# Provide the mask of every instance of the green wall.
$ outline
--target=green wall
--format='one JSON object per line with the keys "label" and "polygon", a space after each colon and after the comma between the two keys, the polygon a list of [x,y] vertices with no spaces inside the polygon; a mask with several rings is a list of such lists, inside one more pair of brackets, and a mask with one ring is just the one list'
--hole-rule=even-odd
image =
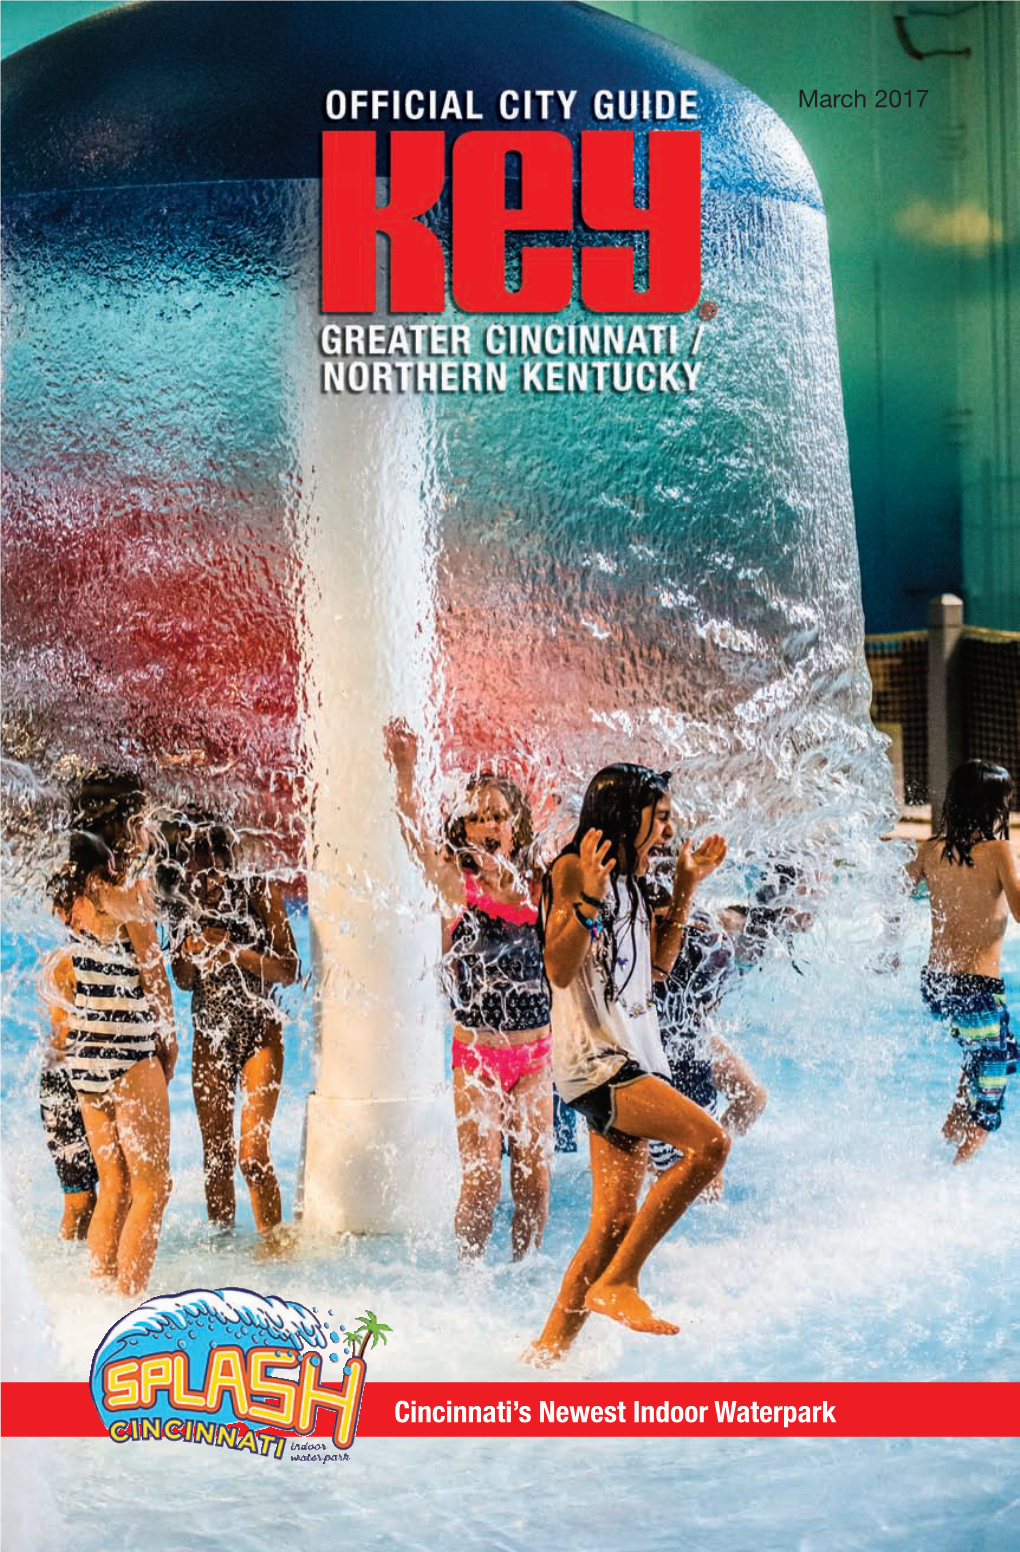
{"label": "green wall", "polygon": [[59,30],[99,11],[111,8],[109,0],[2,0],[0,7],[0,57],[4,57],[50,33]]}

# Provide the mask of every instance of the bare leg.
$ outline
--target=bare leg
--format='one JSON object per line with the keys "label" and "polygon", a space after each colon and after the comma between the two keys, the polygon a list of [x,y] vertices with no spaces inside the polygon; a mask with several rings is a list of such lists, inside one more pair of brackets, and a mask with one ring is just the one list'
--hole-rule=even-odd
{"label": "bare leg", "polygon": [[982,1148],[990,1134],[987,1130],[971,1123],[967,1125],[963,1136],[959,1143],[953,1162],[954,1166],[965,1163],[971,1158]]}
{"label": "bare leg", "polygon": [[588,1290],[585,1301],[587,1308],[617,1320],[633,1329],[658,1334],[676,1334],[678,1327],[654,1315],[638,1292],[639,1274],[649,1254],[709,1182],[721,1171],[729,1150],[729,1139],[707,1113],[678,1093],[660,1077],[646,1077],[616,1091],[616,1123],[628,1135],[660,1138],[683,1150],[683,1157],[654,1181],[610,1263]]}
{"label": "bare leg", "polygon": [[266,1044],[245,1064],[241,1074],[242,1106],[240,1125],[239,1168],[248,1185],[256,1228],[264,1235],[280,1225],[282,1214],[280,1188],[270,1157],[269,1138],[281,1087],[284,1057],[281,1029],[276,1025],[267,1034]]}
{"label": "bare leg", "polygon": [[722,1039],[715,1035],[711,1042],[712,1075],[717,1088],[728,1099],[727,1108],[718,1122],[729,1135],[744,1135],[763,1113],[767,1103],[767,1090],[758,1082],[748,1064]]}
{"label": "bare leg", "polygon": [[502,1091],[498,1081],[483,1072],[468,1073],[464,1068],[454,1068],[454,1102],[461,1169],[461,1185],[455,1216],[455,1230],[462,1258],[479,1257],[485,1250],[492,1231],[492,1221],[501,1190],[502,1114]]}
{"label": "bare leg", "polygon": [[80,1108],[86,1132],[99,1176],[97,1201],[87,1233],[90,1274],[98,1278],[114,1278],[117,1273],[117,1252],[123,1226],[130,1204],[130,1179],[127,1164],[121,1149],[111,1100],[105,1095],[92,1098],[80,1095]]}
{"label": "bare leg", "polygon": [[235,1075],[229,1064],[222,1060],[204,1030],[196,1029],[192,1057],[192,1087],[203,1147],[204,1184],[209,1221],[218,1227],[232,1228],[235,1222],[236,1204],[234,1177],[236,1159],[234,1139]]}
{"label": "bare leg", "polygon": [[96,1205],[97,1199],[95,1191],[65,1193],[62,1219],[60,1229],[60,1237],[65,1240],[85,1240]]}
{"label": "bare leg", "polygon": [[548,1217],[553,1111],[551,1069],[548,1065],[541,1070],[521,1077],[509,1095],[510,1170],[511,1192],[514,1205],[511,1229],[513,1261],[520,1261],[530,1248],[540,1246]]}
{"label": "bare leg", "polygon": [[968,1088],[966,1077],[961,1075],[954,1101],[942,1129],[943,1136],[947,1142],[960,1143],[967,1133],[969,1119]]}
{"label": "bare leg", "polygon": [[970,1099],[970,1087],[966,1072],[961,1074],[957,1091],[949,1113],[943,1125],[942,1134],[946,1141],[957,1144],[957,1150],[953,1160],[954,1165],[964,1164],[982,1148],[990,1134],[986,1129],[975,1124],[971,1116]]}
{"label": "bare leg", "polygon": [[646,1171],[647,1149],[642,1141],[621,1142],[589,1132],[592,1185],[592,1199],[587,1233],[566,1271],[557,1298],[539,1337],[524,1357],[542,1368],[550,1365],[565,1355],[589,1315],[584,1302],[589,1289],[609,1264],[634,1219]]}
{"label": "bare leg", "polygon": [[130,1178],[131,1202],[120,1236],[117,1259],[117,1290],[125,1296],[138,1296],[145,1290],[157,1249],[164,1211],[170,1194],[169,1152],[170,1122],[167,1087],[163,1068],[155,1057],[136,1063],[113,1087],[118,1135]]}

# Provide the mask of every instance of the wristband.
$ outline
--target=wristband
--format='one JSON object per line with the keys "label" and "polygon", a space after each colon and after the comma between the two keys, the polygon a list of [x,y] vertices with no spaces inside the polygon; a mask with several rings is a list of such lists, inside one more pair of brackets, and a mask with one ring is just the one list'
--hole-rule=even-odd
{"label": "wristband", "polygon": [[587,918],[581,910],[579,903],[575,902],[573,909],[576,920],[581,924],[587,933],[595,940],[602,932],[602,922],[601,915],[594,918]]}
{"label": "wristband", "polygon": [[604,903],[604,899],[600,899],[592,897],[582,891],[579,896],[580,900],[591,906],[601,913]]}
{"label": "wristband", "polygon": [[683,920],[679,920],[671,913],[667,913],[663,920],[663,926],[667,929],[675,928],[686,929],[689,925],[689,919],[685,917]]}

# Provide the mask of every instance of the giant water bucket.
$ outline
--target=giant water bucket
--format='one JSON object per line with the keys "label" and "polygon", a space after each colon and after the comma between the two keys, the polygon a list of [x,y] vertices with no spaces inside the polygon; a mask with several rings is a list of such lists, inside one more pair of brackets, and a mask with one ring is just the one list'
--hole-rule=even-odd
{"label": "giant water bucket", "polygon": [[[856,554],[824,219],[816,183],[800,148],[769,108],[715,70],[629,25],[574,4],[148,4],[102,14],[22,51],[4,67],[4,405],[8,749],[21,802],[13,832],[26,889],[37,885],[47,851],[38,801],[76,764],[132,762],[166,802],[196,795],[250,829],[280,868],[306,866],[317,944],[322,1062],[309,1109],[306,1215],[317,1227],[375,1229],[415,1224],[436,1200],[435,1171],[406,1162],[443,1146],[442,1041],[432,973],[438,947],[429,909],[396,827],[381,728],[399,714],[421,729],[433,771],[497,762],[521,775],[555,828],[595,767],[618,757],[683,767],[674,789],[688,821],[726,829],[734,856],[804,853],[876,828],[887,798],[887,769],[870,725]],[[593,315],[575,298],[558,323],[676,325],[678,353],[699,367],[694,391],[525,392],[512,359],[505,393],[380,394],[324,392],[319,337],[321,133],[326,92],[401,86],[471,92],[482,121],[446,121],[448,147],[464,132],[507,127],[494,106],[505,87],[575,91],[572,119],[527,125],[576,137],[599,128],[633,131],[639,186],[651,129],[703,135],[702,285],[698,308],[664,317]],[[596,90],[698,92],[697,125],[592,117]],[[410,127],[385,114],[375,122],[385,198],[388,132]],[[468,319],[479,343],[485,327],[551,321],[512,314]],[[441,203],[434,228],[447,241],[450,209]]]}

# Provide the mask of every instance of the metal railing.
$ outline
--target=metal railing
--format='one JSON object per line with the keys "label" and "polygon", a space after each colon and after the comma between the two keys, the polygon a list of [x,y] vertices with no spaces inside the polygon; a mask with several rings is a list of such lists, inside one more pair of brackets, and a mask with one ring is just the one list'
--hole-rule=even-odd
{"label": "metal railing", "polygon": [[876,726],[890,738],[889,751],[897,794],[904,806],[940,802],[950,773],[961,760],[980,757],[1004,765],[1014,778],[1014,790],[1020,789],[1020,634],[965,626],[962,601],[951,594],[930,601],[928,630],[866,636],[865,651],[873,688],[871,715]]}

